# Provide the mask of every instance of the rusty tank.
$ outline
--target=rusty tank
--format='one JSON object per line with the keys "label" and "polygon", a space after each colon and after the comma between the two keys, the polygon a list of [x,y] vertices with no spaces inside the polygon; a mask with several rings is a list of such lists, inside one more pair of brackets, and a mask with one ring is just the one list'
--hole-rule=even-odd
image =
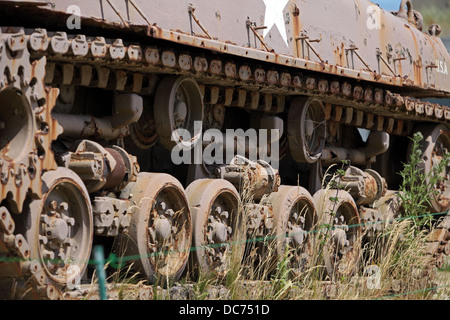
{"label": "rusty tank", "polygon": [[[308,256],[308,231],[313,230],[321,218],[338,227],[333,232],[336,254],[324,257],[328,274],[351,275],[355,270],[360,250],[354,241],[364,227],[352,228],[348,225],[379,222],[398,212],[389,207],[401,182],[397,173],[407,159],[410,137],[419,130],[424,134],[423,167],[428,173],[450,148],[450,107],[437,102],[450,96],[450,56],[441,39],[439,25],[426,26],[410,1],[402,0],[398,12],[388,12],[368,0],[292,0],[276,1],[158,0],[42,1],[0,0],[0,168],[1,172],[0,237],[0,292],[10,298],[12,285],[20,296],[55,299],[86,277],[93,243],[107,243],[118,257],[134,257],[132,266],[152,283],[163,279],[166,283],[178,280],[189,265],[206,272],[225,273],[233,241],[274,234],[276,253],[282,257],[287,246],[294,248],[294,271],[300,274]],[[450,218],[447,214],[434,236],[428,253],[433,264],[441,265],[448,250]],[[345,187],[332,202],[323,183],[326,170],[345,162]],[[450,195],[449,172],[447,167],[430,206],[433,212],[448,212]]]}

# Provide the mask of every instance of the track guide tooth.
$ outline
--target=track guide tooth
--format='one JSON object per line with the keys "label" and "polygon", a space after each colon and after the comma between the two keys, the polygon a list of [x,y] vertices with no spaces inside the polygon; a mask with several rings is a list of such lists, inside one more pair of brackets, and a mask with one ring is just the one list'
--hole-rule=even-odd
{"label": "track guide tooth", "polygon": [[251,68],[247,65],[242,65],[239,69],[239,78],[243,81],[247,81],[251,80],[252,74]]}
{"label": "track guide tooth", "polygon": [[430,103],[426,103],[425,106],[425,112],[428,117],[432,117],[434,114],[434,106]]}
{"label": "track guide tooth", "polygon": [[450,108],[445,108],[444,106],[444,116],[446,120],[450,120]]}
{"label": "track guide tooth", "polygon": [[291,74],[286,72],[282,72],[280,78],[280,85],[284,87],[290,87],[292,82],[291,83],[292,79]]}
{"label": "track guide tooth", "polygon": [[70,40],[70,47],[72,52],[74,56],[79,56],[83,57],[87,55],[89,51],[89,46],[85,36],[83,35],[77,35],[74,39]]}
{"label": "track guide tooth", "polygon": [[415,111],[416,113],[422,115],[420,114],[424,114],[424,109],[425,107],[423,102],[419,102],[417,103],[416,103],[415,107]]}
{"label": "track guide tooth", "polygon": [[23,30],[19,32],[14,34],[10,34],[7,36],[6,43],[9,49],[13,52],[21,51],[25,49],[27,45],[27,40],[26,42],[25,34]]}
{"label": "track guide tooth", "polygon": [[237,76],[237,67],[235,63],[233,62],[226,62],[224,69],[224,70],[226,77],[233,79],[235,79]]}
{"label": "track guide tooth", "polygon": [[130,62],[141,62],[143,57],[142,48],[138,45],[131,45],[129,46],[128,46],[126,54],[127,57]]}
{"label": "track guide tooth", "polygon": [[155,66],[160,64],[160,54],[158,48],[154,47],[147,47],[144,52],[144,56],[147,63]]}
{"label": "track guide tooth", "polygon": [[95,59],[101,59],[106,57],[107,51],[107,47],[106,42],[104,37],[96,37],[94,40],[89,42],[89,51],[91,56]]}
{"label": "track guide tooth", "polygon": [[267,81],[269,85],[277,85],[279,81],[279,73],[277,71],[273,70],[269,70],[267,73]]}
{"label": "track guide tooth", "polygon": [[305,85],[306,85],[306,89],[310,91],[315,91],[317,88],[317,83],[316,78],[312,77],[307,77]]}
{"label": "track guide tooth", "polygon": [[194,59],[194,68],[195,72],[199,73],[203,73],[207,72],[208,68],[208,62],[206,58],[202,56],[196,56]]}
{"label": "track guide tooth", "polygon": [[126,54],[126,49],[123,43],[122,39],[116,39],[109,47],[108,49],[109,57],[113,60],[115,61],[124,59]]}
{"label": "track guide tooth", "polygon": [[348,82],[346,81],[342,83],[342,85],[341,92],[343,96],[348,98],[351,97],[352,93],[352,85]]}
{"label": "track guide tooth", "polygon": [[441,106],[437,104],[435,104],[434,107],[434,114],[437,119],[442,119],[444,114],[444,110],[442,109],[445,109]]}
{"label": "track guide tooth", "polygon": [[169,50],[165,50],[167,51],[163,51],[161,56],[161,60],[164,67],[175,68],[177,65],[177,61],[175,51]]}
{"label": "track guide tooth", "polygon": [[178,64],[181,70],[185,71],[189,71],[192,69],[193,65],[192,57],[190,55],[186,54],[180,54],[179,58],[178,59]]}
{"label": "track guide tooth", "polygon": [[14,232],[15,228],[15,224],[9,212],[4,206],[0,207],[0,228],[1,232],[6,233],[4,234],[10,235]]}
{"label": "track guide tooth", "polygon": [[223,71],[223,68],[222,61],[217,59],[212,59],[209,66],[210,73],[214,75],[221,75]]}
{"label": "track guide tooth", "polygon": [[67,53],[69,49],[69,43],[66,32],[56,32],[56,34],[55,35],[51,37],[50,44],[50,48],[52,52],[53,53],[57,55],[63,55]]}
{"label": "track guide tooth", "polygon": [[40,52],[41,51],[43,52],[47,50],[49,45],[49,38],[48,38],[46,29],[36,29],[36,32],[32,33],[30,36],[28,41],[29,47],[32,51],[36,51]]}

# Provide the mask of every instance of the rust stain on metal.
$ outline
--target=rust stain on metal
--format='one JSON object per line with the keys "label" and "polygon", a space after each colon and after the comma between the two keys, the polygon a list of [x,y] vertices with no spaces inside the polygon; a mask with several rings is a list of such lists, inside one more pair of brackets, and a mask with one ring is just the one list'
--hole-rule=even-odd
{"label": "rust stain on metal", "polygon": [[[313,143],[325,141],[329,144],[320,156],[321,163],[350,159],[356,165],[367,166],[377,158],[376,152],[388,144],[385,133],[402,136],[410,134],[417,122],[446,123],[450,120],[450,107],[419,100],[426,96],[450,96],[448,85],[438,73],[442,67],[435,60],[448,58],[438,38],[422,34],[412,17],[412,3],[407,1],[409,12],[399,12],[397,17],[383,10],[378,18],[380,25],[372,30],[366,30],[366,10],[371,3],[364,0],[349,2],[291,0],[283,16],[288,37],[286,50],[272,50],[270,37],[262,37],[256,23],[249,18],[241,23],[239,30],[246,29],[255,39],[255,44],[238,45],[238,25],[228,25],[230,38],[220,39],[206,29],[216,32],[226,19],[225,12],[214,7],[214,16],[203,15],[191,5],[183,7],[184,18],[190,17],[206,35],[195,35],[193,25],[189,31],[180,20],[158,17],[159,6],[153,6],[150,12],[147,4],[130,1],[132,11],[126,19],[122,7],[108,0],[112,16],[83,17],[83,23],[90,36],[55,31],[54,27],[68,19],[68,13],[59,11],[39,9],[34,5],[6,1],[0,2],[1,14],[9,22],[25,9],[35,14],[28,22],[31,27],[48,21],[48,30],[23,31],[16,28],[3,28],[0,40],[0,70],[5,76],[0,82],[0,99],[24,102],[22,108],[30,117],[30,135],[17,140],[11,135],[3,138],[0,154],[1,188],[0,195],[9,208],[0,207],[0,252],[28,257],[27,244],[21,234],[16,235],[10,213],[21,213],[26,197],[43,198],[43,173],[57,169],[63,162],[57,148],[58,164],[52,151],[52,144],[62,132],[61,123],[73,116],[82,121],[72,136],[68,134],[53,147],[68,148],[71,141],[84,137],[107,144],[100,160],[107,164],[116,163],[116,167],[106,165],[99,180],[105,178],[105,189],[113,188],[117,194],[105,194],[105,202],[128,201],[143,212],[128,214],[134,218],[130,228],[143,228],[143,237],[133,234],[131,238],[145,248],[145,253],[136,248],[127,253],[143,257],[155,252],[157,242],[154,233],[179,232],[185,227],[186,235],[171,237],[173,247],[191,244],[191,219],[183,188],[173,176],[144,173],[138,177],[138,160],[114,144],[128,147],[127,135],[139,149],[151,149],[161,135],[151,116],[147,114],[134,122],[120,125],[120,131],[110,124],[109,112],[121,119],[107,102],[98,109],[95,103],[83,105],[85,114],[77,114],[83,91],[114,96],[119,92],[133,93],[151,101],[162,79],[168,76],[180,75],[198,84],[198,90],[201,119],[206,125],[223,131],[233,120],[252,121],[263,115],[283,127],[289,102],[298,97],[313,98],[325,106],[319,117],[300,119],[305,127],[302,134],[310,136]],[[235,163],[218,168],[220,178],[248,190],[256,201],[279,191],[283,192],[280,173],[261,161],[239,166]],[[376,210],[362,207],[373,204],[375,198],[387,191],[380,178],[367,172],[348,179],[356,201],[343,200],[344,210],[356,212],[351,223],[375,219]],[[28,260],[23,268],[37,287],[49,297],[58,291],[39,270],[39,263],[28,267]],[[364,128],[372,131],[365,148],[352,141],[344,141],[352,147],[343,147],[340,143],[347,126],[351,129]],[[433,249],[430,253],[440,261],[450,250],[448,243],[450,232],[432,233]],[[182,123],[184,110],[192,116],[192,106],[181,89],[167,108],[170,120],[173,106]],[[271,219],[278,214],[271,206],[262,206],[256,213],[260,215],[259,225],[270,229]],[[183,226],[164,224],[174,215],[167,208],[164,196],[177,203]],[[344,8],[342,19],[346,22],[331,30],[327,18]],[[81,90],[75,93],[78,105],[63,102],[65,95],[55,88]],[[285,137],[281,140],[283,153],[296,152],[293,141]],[[145,13],[154,13],[163,28],[151,23]],[[80,4],[83,12],[96,11],[83,0]],[[314,168],[299,160],[310,172],[312,181],[317,174]],[[146,101],[147,112],[152,113],[158,104]],[[442,206],[447,206],[450,200],[444,195],[438,200]],[[155,258],[149,262],[144,259],[140,262],[156,269]],[[318,123],[328,132],[326,136],[317,134]],[[443,181],[436,189],[445,191],[448,186]],[[17,151],[16,144],[25,145],[23,154]],[[309,153],[314,146],[308,144],[301,147]],[[203,179],[217,173],[199,173]],[[122,186],[130,181],[134,182],[130,190]],[[84,160],[75,158],[73,169]],[[162,266],[168,271],[176,271],[174,266]],[[186,258],[188,253],[179,251],[178,257]],[[262,13],[263,5],[251,11]],[[282,168],[294,171],[293,175],[300,173],[296,168]],[[442,160],[439,154],[433,153],[434,160]],[[208,224],[204,224],[203,235],[208,233]],[[250,145],[245,145],[245,153],[250,154]],[[128,200],[116,199],[120,190],[122,196]],[[88,189],[88,178],[82,181]],[[238,113],[230,107],[242,108]],[[219,194],[227,189],[217,188]],[[65,125],[66,133],[71,129]]]}

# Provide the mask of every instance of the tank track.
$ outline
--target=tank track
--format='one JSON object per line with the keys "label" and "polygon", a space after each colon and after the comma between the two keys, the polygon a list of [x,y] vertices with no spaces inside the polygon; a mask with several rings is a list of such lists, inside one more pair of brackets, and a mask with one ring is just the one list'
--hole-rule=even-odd
{"label": "tank track", "polygon": [[[390,134],[407,135],[410,131],[412,121],[447,123],[450,119],[450,107],[402,95],[395,87],[377,86],[372,83],[324,75],[319,73],[267,63],[258,64],[251,60],[207,50],[189,53],[189,48],[183,48],[178,45],[155,41],[156,44],[147,46],[137,43],[127,44],[123,39],[106,39],[102,37],[89,37],[84,35],[70,36],[63,32],[48,37],[46,31],[41,29],[38,34],[32,33],[34,39],[40,40],[34,44],[32,55],[43,55],[47,56],[46,82],[53,85],[62,84],[73,84],[145,94],[152,90],[152,74],[178,74],[192,77],[200,83],[205,97],[205,103],[214,104],[221,100],[226,107],[237,107],[269,113],[281,113],[285,108],[285,97],[292,95],[302,95],[319,97],[327,106],[327,116],[338,122],[371,130],[385,131]],[[92,80],[93,70],[97,71],[98,79]]]}
{"label": "tank track", "polygon": [[430,257],[432,262],[436,267],[441,268],[445,262],[446,256],[450,255],[450,215],[447,213],[442,219],[436,227],[432,231],[428,236],[428,243],[427,247],[426,252]]}
{"label": "tank track", "polygon": [[[59,85],[78,85],[141,94],[154,93],[157,76],[168,74],[186,75],[195,79],[200,85],[204,98],[204,103],[213,105],[221,102],[226,107],[235,107],[275,114],[285,111],[286,97],[297,95],[319,97],[326,105],[326,119],[347,125],[404,136],[410,135],[415,121],[449,124],[450,116],[450,107],[431,103],[403,95],[393,87],[376,85],[350,79],[339,78],[268,63],[256,63],[250,59],[196,49],[190,52],[188,47],[162,41],[155,41],[151,44],[129,43],[121,39],[109,39],[80,35],[74,36],[61,32],[48,32],[43,29],[23,32],[2,34],[0,44],[0,91],[10,88],[18,88],[25,92],[34,112],[36,121],[32,130],[34,138],[25,156],[8,165],[2,157],[2,199],[6,199],[8,194],[18,214],[22,211],[26,194],[31,190],[32,197],[38,199],[42,197],[41,175],[47,171],[55,170],[57,165],[51,150],[51,143],[61,133],[61,129],[51,114],[58,93],[58,89],[50,89]],[[14,264],[0,263],[10,279],[23,278],[24,293],[30,288],[37,297],[53,299],[62,297],[59,289],[46,282],[44,272],[30,258],[28,245],[22,234],[17,232],[12,214],[3,205],[0,209],[0,254],[18,260]],[[441,266],[445,255],[449,254],[450,216],[448,212],[437,228],[430,235],[428,252],[434,264]],[[24,53],[19,60],[17,53]],[[11,286],[18,285],[11,281]]]}

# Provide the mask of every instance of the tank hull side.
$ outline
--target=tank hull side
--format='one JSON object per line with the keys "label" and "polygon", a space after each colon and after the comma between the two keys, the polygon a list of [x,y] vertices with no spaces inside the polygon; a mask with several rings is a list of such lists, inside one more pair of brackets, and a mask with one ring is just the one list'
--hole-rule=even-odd
{"label": "tank hull side", "polygon": [[[398,75],[402,77],[406,86],[428,87],[450,92],[450,78],[449,73],[450,57],[440,37],[431,36],[417,29],[415,25],[380,8],[368,0],[348,1],[334,1],[330,0],[314,1],[304,1],[292,0],[284,10],[285,18],[295,7],[299,9],[299,16],[286,22],[289,42],[290,54],[302,57],[302,40],[294,40],[299,37],[298,33],[304,31],[310,40],[321,40],[310,44],[320,54],[321,58],[331,64],[352,69],[363,70],[369,68],[379,73],[391,76]],[[319,60],[309,49],[309,56],[314,60]],[[352,46],[358,48],[352,51]]]}
{"label": "tank hull side", "polygon": [[[88,20],[95,21],[97,26],[129,28],[152,27],[150,35],[164,39],[250,58],[332,74],[407,88],[409,94],[417,89],[419,97],[445,97],[450,95],[450,56],[441,39],[418,30],[415,25],[380,8],[369,0],[339,1],[327,0],[313,1],[286,0],[282,15],[273,10],[281,10],[279,3],[276,8],[263,0],[239,1],[196,1],[174,0],[170,2],[159,0],[146,1],[104,0],[96,2],[81,0],[74,6],[71,0],[61,0],[54,3],[53,7],[42,1],[10,1],[0,0],[0,4],[26,4],[46,11],[49,16],[58,15],[58,26],[65,28],[67,33],[83,33]],[[268,24],[266,29],[257,29],[258,34],[272,52],[265,51],[262,44],[247,26],[249,21],[258,27]],[[78,28],[71,23],[77,14],[84,19]],[[247,53],[248,46],[262,52]],[[226,50],[232,45],[236,47],[232,50]],[[278,16],[278,20],[267,17]],[[286,37],[281,36],[286,31]]]}

